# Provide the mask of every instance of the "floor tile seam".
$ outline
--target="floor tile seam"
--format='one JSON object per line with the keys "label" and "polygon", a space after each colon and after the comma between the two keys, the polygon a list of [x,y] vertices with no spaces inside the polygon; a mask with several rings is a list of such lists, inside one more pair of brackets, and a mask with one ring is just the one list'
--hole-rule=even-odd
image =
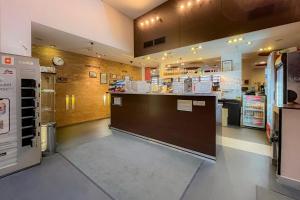
{"label": "floor tile seam", "polygon": [[191,179],[183,192],[179,200],[183,200],[184,196],[186,195],[187,191],[190,187],[193,181],[195,180],[196,176],[206,161],[202,161],[197,169],[193,175]]}
{"label": "floor tile seam", "polygon": [[81,174],[85,177],[94,185],[101,191],[105,193],[111,200],[118,200],[115,198],[103,188],[97,183],[88,176],[79,168],[73,163],[65,156],[61,153],[59,152],[56,154],[58,154],[65,160],[70,164]]}

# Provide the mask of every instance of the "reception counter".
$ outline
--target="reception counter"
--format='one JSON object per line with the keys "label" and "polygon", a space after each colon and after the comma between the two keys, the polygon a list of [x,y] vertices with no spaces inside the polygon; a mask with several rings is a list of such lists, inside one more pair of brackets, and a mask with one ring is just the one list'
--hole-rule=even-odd
{"label": "reception counter", "polygon": [[216,105],[217,103],[216,96],[212,94],[187,94],[183,95],[169,94],[149,94],[127,93],[111,93],[111,128],[123,131],[141,137],[156,141],[157,142],[212,159],[216,159]]}

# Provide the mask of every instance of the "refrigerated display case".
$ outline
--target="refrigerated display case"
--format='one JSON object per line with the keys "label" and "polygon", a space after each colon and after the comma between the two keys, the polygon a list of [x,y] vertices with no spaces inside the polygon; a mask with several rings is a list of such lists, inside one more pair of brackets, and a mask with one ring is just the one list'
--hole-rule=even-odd
{"label": "refrigerated display case", "polygon": [[41,67],[41,123],[41,149],[42,151],[44,156],[49,154],[50,155],[55,152],[56,132],[56,124],[55,115],[56,111],[55,106],[55,90],[56,76],[56,72],[55,67]]}
{"label": "refrigerated display case", "polygon": [[52,71],[51,67],[41,67],[41,117],[41,124],[44,125],[46,124],[55,122],[55,84],[56,78],[55,67]]}
{"label": "refrigerated display case", "polygon": [[243,98],[243,126],[256,128],[265,129],[265,124],[266,118],[265,120],[266,112],[265,114],[266,102],[266,97],[264,96],[244,95]]}

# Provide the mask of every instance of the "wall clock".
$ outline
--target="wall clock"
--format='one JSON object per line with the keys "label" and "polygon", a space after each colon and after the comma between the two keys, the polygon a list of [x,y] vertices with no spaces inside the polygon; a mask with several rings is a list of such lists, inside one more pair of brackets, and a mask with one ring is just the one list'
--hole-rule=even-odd
{"label": "wall clock", "polygon": [[63,66],[64,64],[64,60],[60,57],[54,56],[56,57],[53,57],[52,61],[55,66]]}

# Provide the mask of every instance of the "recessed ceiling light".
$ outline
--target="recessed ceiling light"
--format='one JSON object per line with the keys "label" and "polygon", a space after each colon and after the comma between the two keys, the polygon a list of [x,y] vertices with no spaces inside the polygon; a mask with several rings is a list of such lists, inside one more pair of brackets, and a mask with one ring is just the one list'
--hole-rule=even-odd
{"label": "recessed ceiling light", "polygon": [[202,60],[204,58],[201,57],[199,58],[198,59],[198,60]]}
{"label": "recessed ceiling light", "polygon": [[149,23],[149,21],[147,19],[146,22],[145,22],[147,26]]}
{"label": "recessed ceiling light", "polygon": [[252,42],[250,41],[247,42],[248,45],[252,45]]}
{"label": "recessed ceiling light", "polygon": [[190,0],[187,4],[188,7],[191,7],[192,6],[192,2]]}
{"label": "recessed ceiling light", "polygon": [[155,22],[154,18],[151,18],[151,22],[154,23]]}
{"label": "recessed ceiling light", "polygon": [[261,48],[260,47],[259,51],[263,51],[265,49]]}
{"label": "recessed ceiling light", "polygon": [[167,56],[169,54],[166,52],[165,51],[164,56]]}
{"label": "recessed ceiling light", "polygon": [[181,63],[182,66],[186,65],[184,64],[186,63]]}
{"label": "recessed ceiling light", "polygon": [[165,60],[165,57],[162,57],[162,60]]}
{"label": "recessed ceiling light", "polygon": [[159,21],[160,19],[160,17],[158,16],[156,16],[156,20]]}
{"label": "recessed ceiling light", "polygon": [[48,45],[52,48],[55,48],[57,46],[55,45],[51,44],[53,45]]}
{"label": "recessed ceiling light", "polygon": [[243,37],[241,37],[237,40],[242,41],[243,41]]}
{"label": "recessed ceiling light", "polygon": [[271,50],[272,50],[272,47],[269,47],[266,49]]}
{"label": "recessed ceiling light", "polygon": [[186,8],[185,7],[183,4],[179,7],[182,9]]}
{"label": "recessed ceiling light", "polygon": [[196,54],[198,52],[194,51],[193,50],[193,54]]}
{"label": "recessed ceiling light", "polygon": [[200,45],[197,47],[200,49],[202,49],[202,46]]}
{"label": "recessed ceiling light", "polygon": [[147,60],[150,60],[151,59],[149,55],[147,58]]}
{"label": "recessed ceiling light", "polygon": [[228,40],[228,42],[230,45],[233,41],[232,40]]}
{"label": "recessed ceiling light", "polygon": [[239,40],[235,38],[233,41],[233,42],[237,42]]}
{"label": "recessed ceiling light", "polygon": [[142,22],[139,24],[142,26],[144,26],[144,23]]}

